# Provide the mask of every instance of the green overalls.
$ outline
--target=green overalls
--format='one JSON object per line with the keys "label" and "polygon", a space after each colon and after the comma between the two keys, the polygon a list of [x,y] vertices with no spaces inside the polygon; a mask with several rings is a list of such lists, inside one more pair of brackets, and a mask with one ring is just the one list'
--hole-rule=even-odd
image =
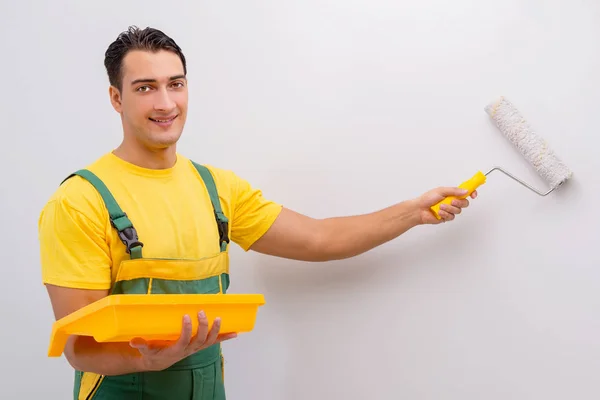
{"label": "green overalls", "polygon": [[[79,170],[67,178],[77,175],[89,181],[101,195],[110,216],[111,225],[116,229],[130,257],[120,263],[118,272],[110,294],[203,294],[226,293],[229,286],[228,220],[222,211],[216,186],[210,171],[205,167],[192,162],[200,175],[208,191],[214,211],[215,219],[215,229],[218,229],[220,240],[220,252],[201,259],[172,259],[142,258],[142,244],[139,240],[135,229],[125,213],[121,210],[111,193],[101,180],[88,170]],[[182,360],[163,371],[136,373],[117,376],[104,376],[92,373],[75,371],[73,400],[134,400],[152,400],[156,399],[175,400],[224,400],[223,360],[220,344],[216,344]]]}

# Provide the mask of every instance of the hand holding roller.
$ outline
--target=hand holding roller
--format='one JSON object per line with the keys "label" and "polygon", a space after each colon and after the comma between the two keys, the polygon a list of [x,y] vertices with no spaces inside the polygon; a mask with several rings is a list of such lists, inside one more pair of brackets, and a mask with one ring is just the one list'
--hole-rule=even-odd
{"label": "hand holding roller", "polygon": [[[548,182],[550,189],[545,192],[540,191],[500,167],[494,167],[484,174],[479,171],[470,179],[462,183],[459,187],[468,191],[462,198],[466,198],[481,185],[486,182],[487,176],[494,171],[499,171],[541,196],[546,196],[572,177],[572,172],[550,148],[546,141],[534,131],[514,105],[502,96],[499,99],[487,105],[484,109],[502,133],[524,157],[541,177]],[[441,204],[450,204],[456,197],[450,196],[430,208],[437,219],[441,219],[439,212]]]}
{"label": "hand holding roller", "polygon": [[478,187],[486,182],[486,175],[478,171],[475,175],[468,180],[464,182],[457,187],[467,190],[467,193],[464,195],[459,197],[455,196],[451,196],[447,197],[443,200],[435,205],[431,207],[431,209],[438,220],[441,219],[439,212],[441,204],[446,204],[450,205],[454,199],[463,199],[471,195]]}

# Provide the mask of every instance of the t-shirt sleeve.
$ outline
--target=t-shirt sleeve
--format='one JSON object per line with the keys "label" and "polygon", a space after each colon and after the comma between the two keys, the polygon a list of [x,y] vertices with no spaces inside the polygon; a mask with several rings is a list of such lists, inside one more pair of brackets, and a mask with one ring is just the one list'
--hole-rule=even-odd
{"label": "t-shirt sleeve", "polygon": [[[106,228],[94,212],[89,200],[77,201],[81,194],[70,197],[64,191],[54,197],[46,204],[41,213],[38,222],[38,228],[40,247],[40,258],[43,283],[73,288],[88,289],[109,289],[111,284],[111,262],[109,246],[106,240]],[[79,202],[80,208],[73,204]]]}
{"label": "t-shirt sleeve", "polygon": [[267,232],[282,210],[282,206],[275,202],[264,197],[262,191],[251,186],[249,182],[235,175],[234,176],[232,208],[232,213],[231,240],[236,243],[247,252],[255,242]]}

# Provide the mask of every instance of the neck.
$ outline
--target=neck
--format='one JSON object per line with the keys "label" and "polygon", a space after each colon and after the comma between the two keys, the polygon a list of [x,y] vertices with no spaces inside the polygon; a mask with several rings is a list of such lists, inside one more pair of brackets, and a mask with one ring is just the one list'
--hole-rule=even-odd
{"label": "neck", "polygon": [[176,146],[173,145],[163,149],[150,149],[140,146],[134,146],[124,141],[113,151],[113,154],[125,161],[143,168],[152,169],[165,169],[173,167],[177,159],[176,150]]}

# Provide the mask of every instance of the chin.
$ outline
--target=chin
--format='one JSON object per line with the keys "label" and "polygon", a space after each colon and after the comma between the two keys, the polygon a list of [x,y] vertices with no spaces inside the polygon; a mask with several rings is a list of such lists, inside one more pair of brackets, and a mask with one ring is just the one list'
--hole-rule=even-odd
{"label": "chin", "polygon": [[180,135],[176,134],[168,135],[164,133],[159,134],[151,133],[139,138],[139,142],[144,144],[142,145],[149,149],[158,151],[165,150],[171,147],[175,146],[179,139]]}
{"label": "chin", "polygon": [[165,149],[173,146],[176,145],[179,139],[179,135],[175,136],[177,137],[161,138],[153,138],[151,142],[155,148]]}
{"label": "chin", "polygon": [[135,130],[136,141],[149,149],[160,150],[164,150],[175,145],[182,135],[183,127],[181,124],[174,124],[166,129],[161,127],[151,126],[139,127],[141,128]]}
{"label": "chin", "polygon": [[175,144],[180,138],[183,131],[179,128],[174,127],[167,131],[156,131],[156,130],[149,132],[148,139],[152,142],[158,144],[162,144],[165,146],[169,146]]}

